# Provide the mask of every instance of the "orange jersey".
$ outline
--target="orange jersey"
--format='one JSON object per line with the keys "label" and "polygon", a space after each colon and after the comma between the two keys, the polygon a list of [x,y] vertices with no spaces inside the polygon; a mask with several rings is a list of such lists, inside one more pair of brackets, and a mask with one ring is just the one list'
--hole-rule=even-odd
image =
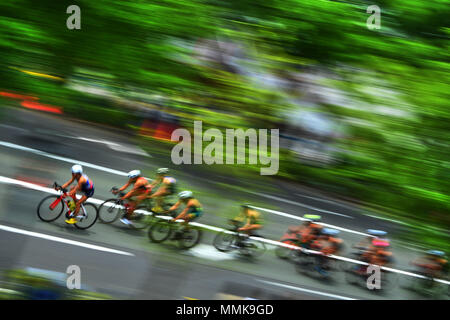
{"label": "orange jersey", "polygon": [[149,190],[150,185],[148,181],[148,180],[143,177],[139,177],[134,184],[134,187],[136,191],[148,192]]}
{"label": "orange jersey", "polygon": [[307,243],[312,241],[315,240],[323,226],[316,224],[313,223],[308,226],[302,226],[300,230],[301,240],[303,243]]}

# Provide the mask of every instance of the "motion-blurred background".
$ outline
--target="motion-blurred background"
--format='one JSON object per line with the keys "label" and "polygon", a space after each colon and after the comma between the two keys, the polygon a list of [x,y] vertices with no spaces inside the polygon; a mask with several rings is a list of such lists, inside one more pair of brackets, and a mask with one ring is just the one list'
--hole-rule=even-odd
{"label": "motion-blurred background", "polygon": [[[25,126],[33,139],[47,139],[49,132],[62,134],[73,130],[66,124],[56,129],[33,115],[52,114],[73,124],[82,122],[93,128],[104,128],[124,134],[145,153],[160,156],[158,165],[170,166],[171,132],[180,127],[192,130],[194,119],[203,121],[204,128],[280,128],[280,172],[274,177],[260,177],[257,165],[211,166],[202,165],[188,170],[224,186],[258,192],[274,183],[301,185],[336,198],[356,203],[379,217],[403,226],[397,235],[402,242],[449,252],[450,204],[449,64],[450,8],[448,1],[395,0],[391,1],[266,0],[262,1],[180,0],[143,1],[104,0],[86,1],[17,0],[0,2],[0,120],[3,125],[2,140],[7,140],[8,126]],[[66,26],[69,5],[78,5],[81,10],[81,30],[69,30]],[[381,8],[381,29],[369,30],[366,23],[371,14],[366,12],[367,7],[375,4]],[[21,165],[21,175],[31,175],[30,171],[42,170],[41,179],[54,169],[48,164]],[[91,156],[88,151],[72,157],[88,161]],[[5,167],[8,161],[5,155],[0,165]],[[245,201],[245,195],[235,201]]]}

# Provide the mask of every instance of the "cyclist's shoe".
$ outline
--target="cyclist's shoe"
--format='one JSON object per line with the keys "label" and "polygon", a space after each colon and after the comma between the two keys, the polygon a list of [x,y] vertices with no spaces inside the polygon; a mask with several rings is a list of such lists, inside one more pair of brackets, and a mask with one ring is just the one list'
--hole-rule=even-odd
{"label": "cyclist's shoe", "polygon": [[74,224],[78,222],[77,219],[76,219],[72,217],[73,218],[71,218],[67,220],[64,221],[68,224]]}
{"label": "cyclist's shoe", "polygon": [[125,217],[124,217],[120,219],[121,222],[127,225],[131,225],[132,223]]}

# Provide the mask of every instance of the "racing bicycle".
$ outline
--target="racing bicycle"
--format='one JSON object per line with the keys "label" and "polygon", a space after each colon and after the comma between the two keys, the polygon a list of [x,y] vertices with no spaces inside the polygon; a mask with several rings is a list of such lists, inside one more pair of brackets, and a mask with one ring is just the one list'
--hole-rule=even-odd
{"label": "racing bicycle", "polygon": [[[99,210],[99,218],[101,222],[107,224],[115,222],[118,218],[126,215],[130,207],[129,203],[125,200],[120,199],[126,194],[123,192],[118,192],[116,198],[112,198],[105,201],[100,205]],[[133,213],[133,218],[131,219],[132,225],[135,229],[144,229],[149,226],[155,221],[154,216],[162,214],[151,211],[153,207],[153,202],[150,198],[146,198],[139,206],[137,206]],[[163,210],[167,210],[172,204],[166,203],[163,206]],[[113,192],[118,190],[118,187],[114,187],[109,191]]]}
{"label": "racing bicycle", "polygon": [[[67,189],[63,188],[54,181],[53,188],[60,190],[63,193],[59,195],[51,195],[42,199],[38,205],[37,210],[37,214],[40,219],[45,222],[51,222],[58,219],[64,211],[67,219],[71,218],[72,210],[67,197],[69,197]],[[80,213],[81,217],[75,217],[79,221],[73,225],[79,229],[88,229],[94,225],[98,217],[97,207],[93,204],[89,203],[83,203],[80,207]],[[77,201],[76,196],[73,197],[73,201]]]}
{"label": "racing bicycle", "polygon": [[[255,258],[260,256],[266,251],[266,247],[263,242],[250,239],[249,235],[238,232],[238,230],[242,224],[240,221],[234,220],[229,220],[229,223],[232,227],[227,231],[223,231],[216,235],[213,244],[216,249],[222,252],[230,252],[236,250],[242,255],[248,257]],[[263,238],[262,236],[255,234],[251,235],[255,237]]]}
{"label": "racing bicycle", "polygon": [[169,221],[169,216],[165,218],[158,218],[158,221],[151,225],[148,231],[148,236],[151,241],[155,243],[161,243],[169,239],[170,240],[178,241],[179,247],[182,249],[189,249],[193,247],[199,243],[202,237],[202,230],[198,228],[190,226],[185,226],[180,223],[170,220]]}

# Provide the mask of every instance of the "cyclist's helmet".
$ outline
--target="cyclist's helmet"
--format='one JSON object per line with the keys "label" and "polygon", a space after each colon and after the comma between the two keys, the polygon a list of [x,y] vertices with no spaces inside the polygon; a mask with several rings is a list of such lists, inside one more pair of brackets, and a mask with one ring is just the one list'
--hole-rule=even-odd
{"label": "cyclist's helmet", "polygon": [[141,171],[139,170],[133,170],[128,173],[128,178],[132,179],[140,176],[141,175]]}
{"label": "cyclist's helmet", "polygon": [[72,173],[75,174],[82,174],[83,172],[82,166],[80,165],[73,165],[71,171],[72,169]]}
{"label": "cyclist's helmet", "polygon": [[390,242],[386,239],[379,239],[377,238],[372,241],[372,245],[379,248],[386,248],[390,246]]}
{"label": "cyclist's helmet", "polygon": [[340,231],[335,229],[325,228],[320,232],[324,235],[331,236],[335,236],[340,233]]}
{"label": "cyclist's helmet", "polygon": [[386,232],[381,230],[369,229],[368,228],[367,232],[369,235],[377,237],[381,237],[386,235],[388,233]]}
{"label": "cyclist's helmet", "polygon": [[428,256],[429,255],[441,257],[445,255],[446,254],[442,251],[436,250],[430,250],[428,251],[427,252]]}
{"label": "cyclist's helmet", "polygon": [[193,193],[190,191],[183,191],[179,193],[179,198],[182,199],[192,198],[193,197]]}
{"label": "cyclist's helmet", "polygon": [[321,216],[320,215],[316,215],[306,214],[302,217],[307,220],[305,221],[313,222],[317,222],[321,220]]}
{"label": "cyclist's helmet", "polygon": [[169,169],[167,168],[160,168],[157,170],[157,174],[167,174],[169,171]]}

